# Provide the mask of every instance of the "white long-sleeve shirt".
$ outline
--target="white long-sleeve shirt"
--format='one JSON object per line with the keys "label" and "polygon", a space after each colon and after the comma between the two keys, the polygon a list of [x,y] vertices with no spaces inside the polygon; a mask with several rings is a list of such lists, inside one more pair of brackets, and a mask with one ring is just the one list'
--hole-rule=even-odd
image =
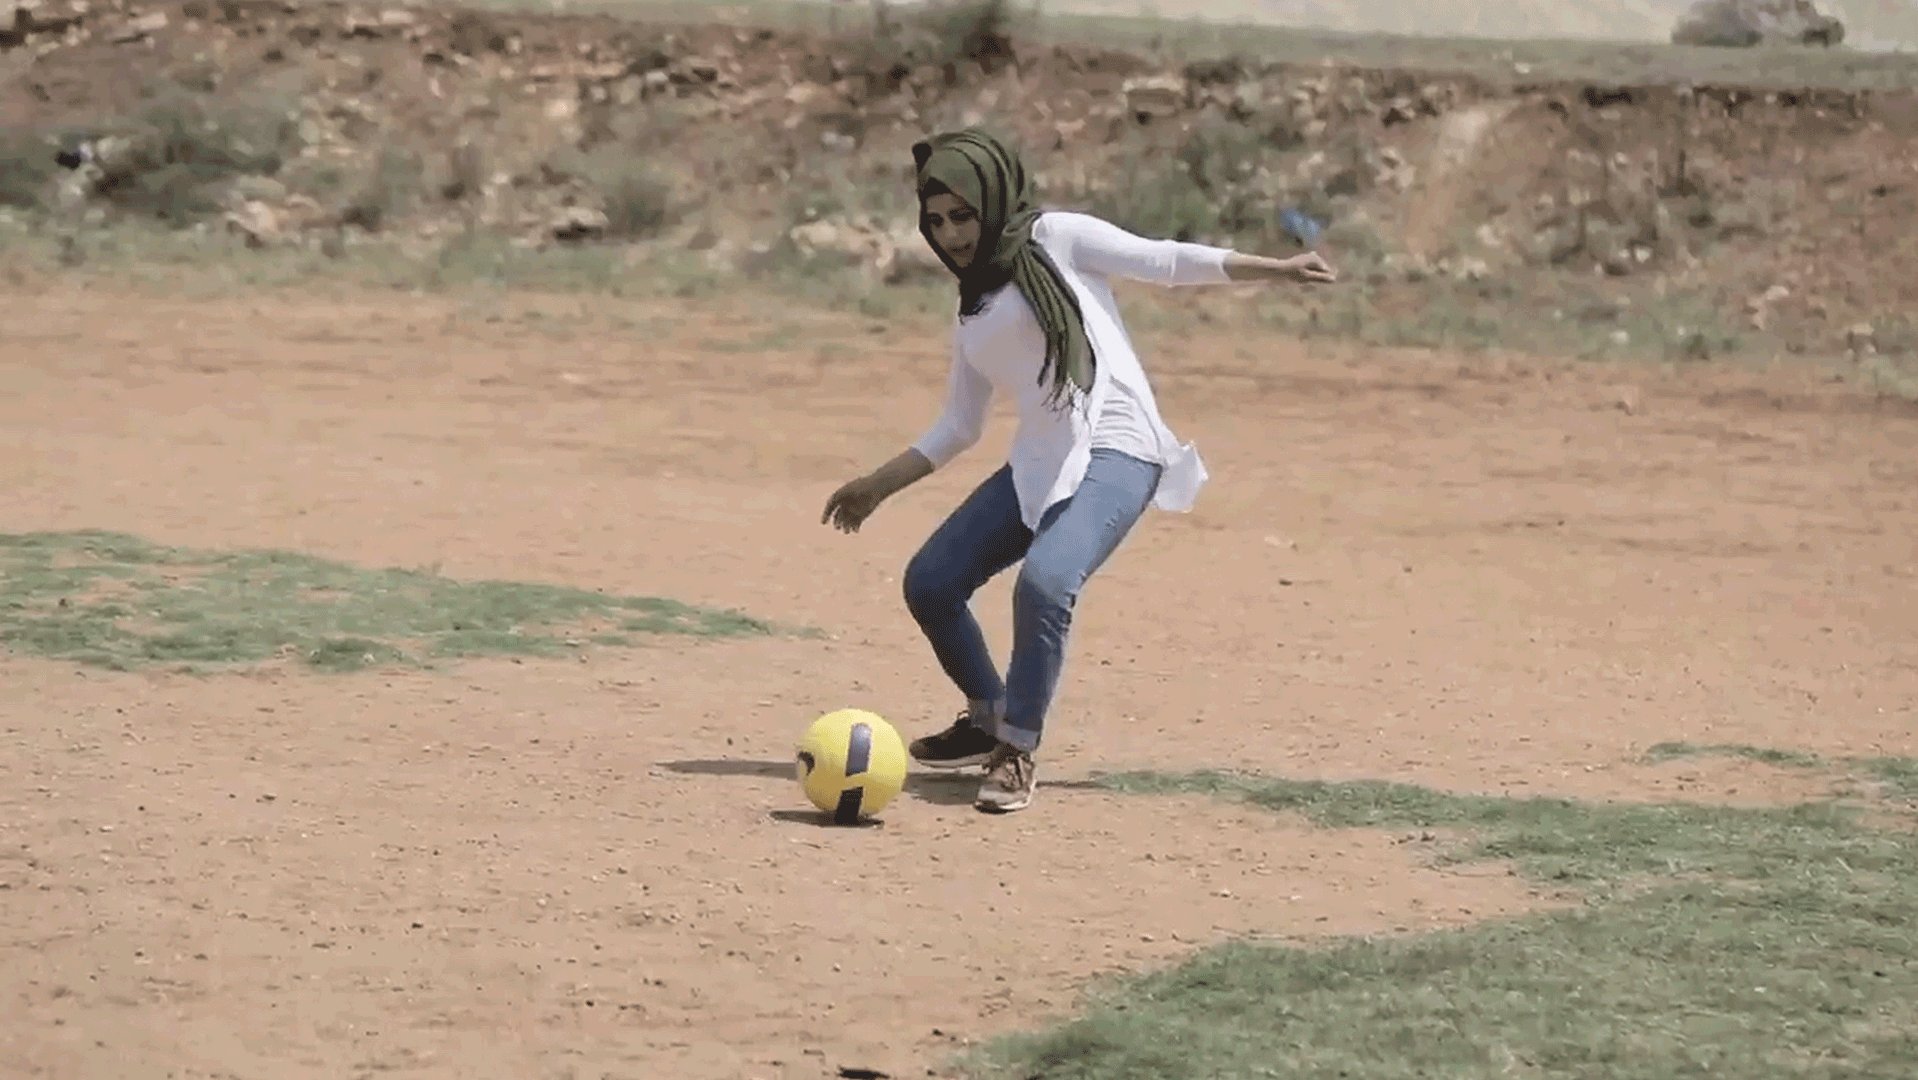
{"label": "white long-sleeve shirt", "polygon": [[1224,263],[1230,249],[1177,241],[1144,239],[1104,220],[1083,213],[1052,211],[1042,214],[1033,226],[1032,239],[1043,246],[1078,299],[1098,367],[1085,409],[1049,406],[1038,375],[1045,358],[1045,339],[1030,306],[1015,286],[1007,285],[987,297],[980,312],[955,322],[947,398],[942,414],[913,445],[938,469],[978,442],[995,390],[1015,401],[1018,422],[1008,457],[1025,525],[1035,530],[1046,511],[1078,489],[1094,446],[1110,446],[1161,465],[1164,471],[1152,504],[1163,510],[1189,511],[1208,475],[1194,445],[1179,442],[1159,414],[1154,393],[1120,316],[1108,279],[1121,278],[1169,286],[1229,283]]}

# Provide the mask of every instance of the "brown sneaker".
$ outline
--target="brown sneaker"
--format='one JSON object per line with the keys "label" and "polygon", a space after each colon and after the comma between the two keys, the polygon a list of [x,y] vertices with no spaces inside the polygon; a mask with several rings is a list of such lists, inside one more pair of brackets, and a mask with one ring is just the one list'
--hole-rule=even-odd
{"label": "brown sneaker", "polygon": [[992,753],[986,764],[986,775],[976,795],[975,808],[985,812],[1006,813],[1023,809],[1031,803],[1036,784],[1033,756],[1002,742]]}

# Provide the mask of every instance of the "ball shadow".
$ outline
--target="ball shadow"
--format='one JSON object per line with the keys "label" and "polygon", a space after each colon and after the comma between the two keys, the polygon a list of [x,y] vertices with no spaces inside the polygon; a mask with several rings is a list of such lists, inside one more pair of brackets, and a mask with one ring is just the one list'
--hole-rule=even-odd
{"label": "ball shadow", "polygon": [[843,825],[835,822],[830,814],[814,810],[775,809],[769,812],[768,817],[777,822],[788,824],[796,824],[828,829],[869,828],[883,828],[885,823],[880,818],[863,818],[857,822],[849,825]]}
{"label": "ball shadow", "polygon": [[[957,773],[931,773],[909,772],[902,793],[919,801],[945,806],[970,805],[974,800],[980,779],[979,772],[973,771]],[[796,782],[793,762],[729,759],[695,759],[660,763],[662,768],[684,775],[720,776]],[[799,812],[800,817],[808,817],[811,812]]]}

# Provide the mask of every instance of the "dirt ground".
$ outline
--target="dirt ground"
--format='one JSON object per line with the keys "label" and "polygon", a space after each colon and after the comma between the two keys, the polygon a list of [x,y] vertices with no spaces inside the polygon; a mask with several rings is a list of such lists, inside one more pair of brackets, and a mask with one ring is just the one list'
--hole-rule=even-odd
{"label": "dirt ground", "polygon": [[[1737,760],[1635,761],[1658,741],[1758,744],[1832,754],[1918,753],[1918,418],[1806,371],[1614,368],[1360,352],[1165,322],[1140,335],[1173,427],[1202,447],[1214,477],[1194,515],[1154,514],[1086,592],[1032,810],[1001,819],[974,813],[967,783],[922,779],[872,829],[813,826],[789,771],[793,739],[813,714],[849,703],[878,709],[914,736],[956,708],[899,601],[899,568],[948,506],[997,462],[1009,425],[847,538],[817,523],[831,488],[893,452],[934,415],[945,376],[940,325],[815,317],[749,296],[725,306],[334,296],[172,298],[62,287],[9,298],[0,372],[0,531],[104,527],[181,545],[286,547],[349,560],[660,594],[820,628],[825,640],[664,641],[565,661],[482,661],[444,672],[320,676],[289,669],[215,678],[105,673],[24,657],[0,658],[0,1057],[6,1076],[817,1078],[850,1066],[927,1076],[956,1045],[1069,1013],[1088,977],[1172,960],[1220,936],[1409,932],[1557,902],[1501,869],[1433,870],[1427,845],[1387,833],[1319,831],[1212,801],[1112,796],[1082,783],[1100,769],[1254,768],[1294,777],[1401,779],[1458,790],[1766,802],[1820,795],[1830,780]],[[1007,642],[1004,580],[979,601],[994,646]]]}

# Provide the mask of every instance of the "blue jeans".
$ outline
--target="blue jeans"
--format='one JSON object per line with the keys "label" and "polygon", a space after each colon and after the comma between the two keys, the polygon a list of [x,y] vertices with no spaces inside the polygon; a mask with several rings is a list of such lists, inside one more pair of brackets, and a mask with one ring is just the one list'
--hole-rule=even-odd
{"label": "blue jeans", "polygon": [[[995,704],[998,717],[975,716],[976,722],[995,722],[990,734],[1027,752],[1036,751],[1060,675],[1073,611],[1084,584],[1122,542],[1155,495],[1161,467],[1113,450],[1093,450],[1085,478],[1073,495],[1048,509],[1035,533],[1023,523],[1009,465],[991,475],[937,528],[907,565],[903,584],[906,603],[948,676],[971,702]],[[1013,592],[1014,632],[1010,665],[1002,682],[968,602],[978,587],[1023,558]]]}

